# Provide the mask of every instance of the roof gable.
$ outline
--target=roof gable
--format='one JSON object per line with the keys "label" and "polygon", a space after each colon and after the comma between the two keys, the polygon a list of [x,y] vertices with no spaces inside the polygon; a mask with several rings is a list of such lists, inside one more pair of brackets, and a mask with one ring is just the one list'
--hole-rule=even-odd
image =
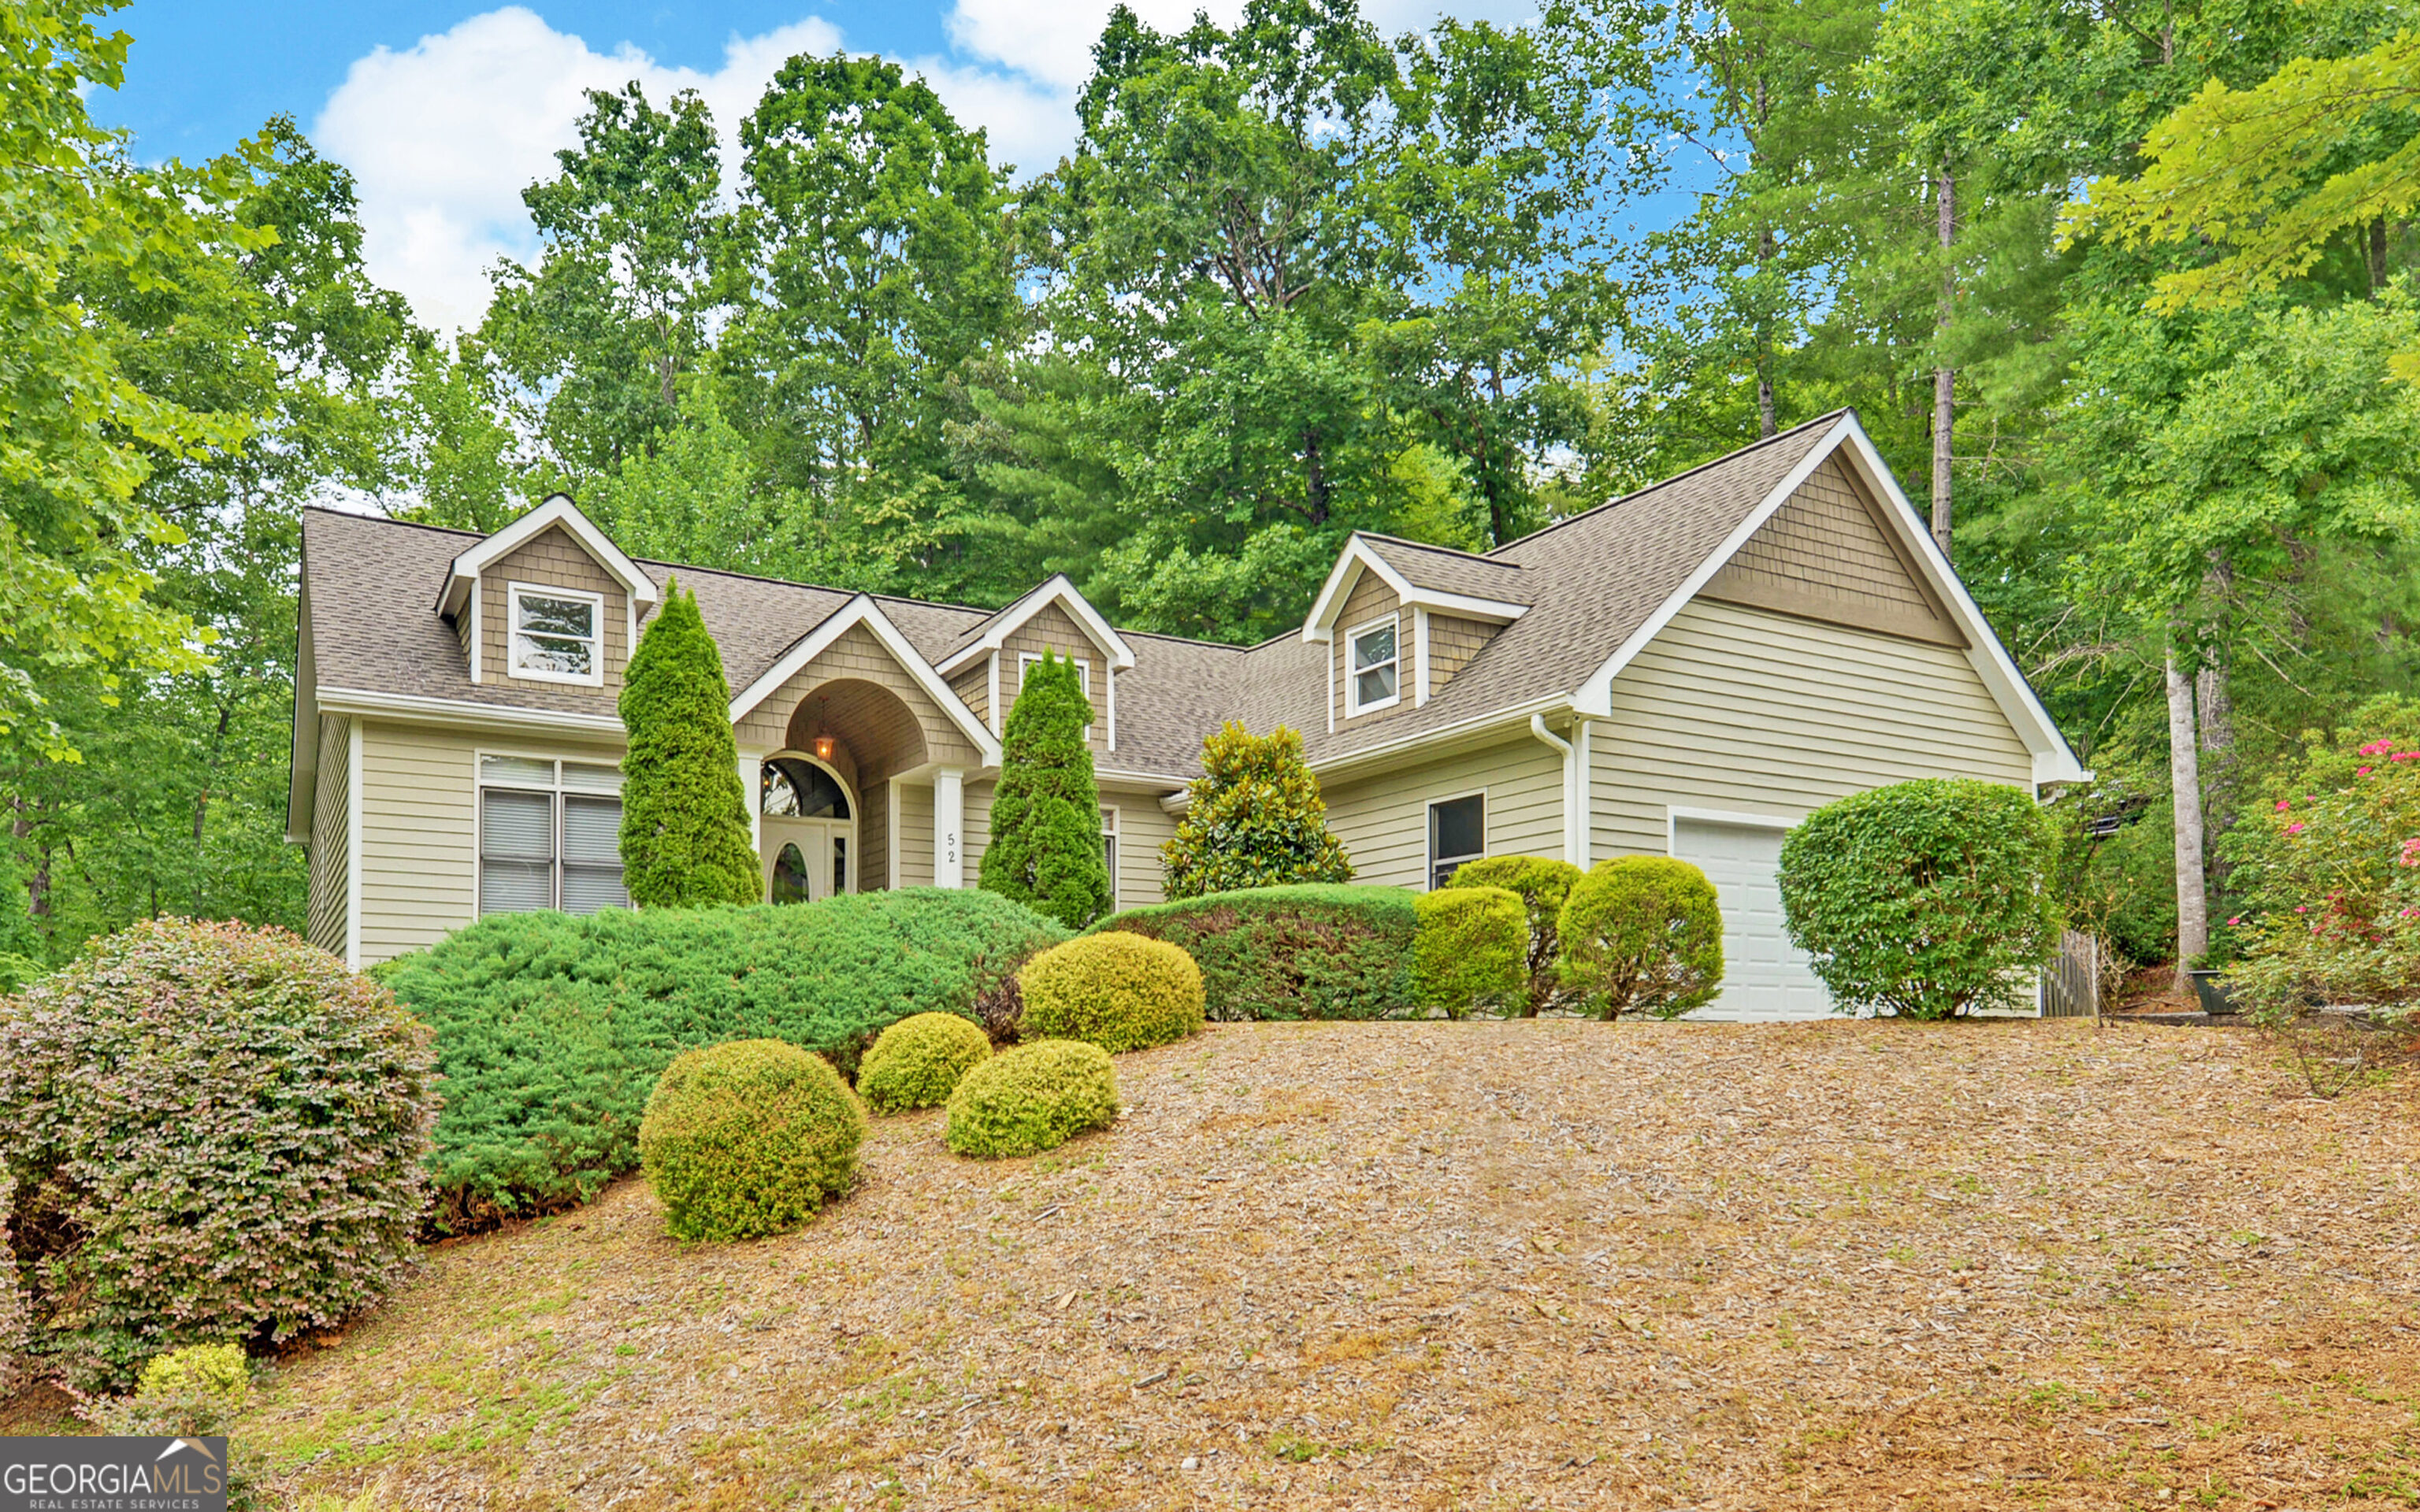
{"label": "roof gable", "polygon": [[1373,574],[1390,589],[1401,605],[1469,618],[1507,623],[1519,619],[1532,606],[1515,595],[1522,591],[1519,564],[1356,532],[1347,540],[1306,619],[1301,638],[1308,642],[1329,640],[1354,589],[1364,574]]}
{"label": "roof gable", "polygon": [[937,663],[936,670],[946,675],[999,649],[1016,630],[1052,604],[1060,606],[1078,625],[1116,671],[1129,670],[1137,664],[1132,649],[1064,574],[1058,574],[974,627],[960,645],[954,646]]}
{"label": "roof gable", "polygon": [[654,581],[580,511],[568,495],[558,493],[453,558],[435,607],[438,613],[450,616],[459,611],[484,569],[551,529],[561,528],[628,593],[634,605],[657,603],[659,593]]}
{"label": "roof gable", "polygon": [[855,625],[863,625],[984,757],[985,764],[997,764],[1001,758],[1000,742],[899,630],[870,594],[859,594],[798,640],[763,673],[733,699],[728,715],[734,725]]}

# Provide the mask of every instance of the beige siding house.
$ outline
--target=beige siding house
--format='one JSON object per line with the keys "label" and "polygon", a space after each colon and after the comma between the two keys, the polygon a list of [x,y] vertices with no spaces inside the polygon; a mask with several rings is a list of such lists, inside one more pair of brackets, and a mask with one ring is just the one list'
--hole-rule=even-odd
{"label": "beige siding house", "polygon": [[1792,1018],[1827,1011],[1822,989],[1783,936],[1774,870],[1785,828],[1830,798],[1907,778],[1963,775],[2028,788],[2082,778],[2076,761],[1925,531],[1852,414],[1842,411],[1481,555],[1362,533],[1348,538],[1300,629],[1247,649],[1117,629],[1063,576],[997,611],[847,593],[628,558],[563,497],[487,537],[330,511],[306,517],[289,838],[310,847],[312,938],[364,965],[427,944],[486,912],[617,905],[621,674],[668,582],[691,590],[726,662],[732,720],[769,900],[804,901],[851,889],[972,885],[986,839],[1002,719],[1032,661],[1052,651],[1077,660],[1091,703],[1105,847],[1121,907],[1159,901],[1161,846],[1174,831],[1203,738],[1225,720],[1296,728],[1361,881],[1425,889],[1476,856],[1677,854],[1703,865],[1723,893],[1730,975],[1709,1016]]}

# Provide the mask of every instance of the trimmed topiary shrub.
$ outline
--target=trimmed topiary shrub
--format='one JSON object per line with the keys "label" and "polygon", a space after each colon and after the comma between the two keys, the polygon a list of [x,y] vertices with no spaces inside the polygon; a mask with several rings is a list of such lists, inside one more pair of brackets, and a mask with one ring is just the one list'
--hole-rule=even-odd
{"label": "trimmed topiary shrub", "polygon": [[757,1238],[791,1231],[814,1218],[826,1200],[846,1190],[868,1123],[863,1108],[828,1061],[778,1040],[747,1040],[686,1051],[674,1058],[654,1088],[638,1134],[644,1173],[665,1211],[668,1231],[684,1242],[719,1242]]}
{"label": "trimmed topiary shrub", "polygon": [[[87,1397],[77,1406],[77,1414],[105,1435],[198,1439],[226,1435],[251,1403],[253,1380],[244,1351],[235,1344],[188,1346],[155,1358],[143,1369],[135,1391],[129,1396]],[[230,1456],[235,1462],[224,1467],[228,1508],[233,1512],[260,1505],[262,1489],[258,1473],[248,1466],[251,1456]]]}
{"label": "trimmed topiary shrub", "polygon": [[1039,1039],[1079,1040],[1116,1054],[1166,1043],[1197,1032],[1204,1023],[1203,974],[1182,947],[1122,930],[1078,938],[1035,956],[1018,974],[1024,1003],[1023,1031]]}
{"label": "trimmed topiary shrub", "polygon": [[1089,924],[1113,906],[1102,840],[1099,796],[1085,733],[1094,717],[1074,662],[1046,651],[1043,660],[1028,668],[1003,726],[1001,769],[989,811],[987,843],[979,865],[980,886],[1034,908],[1072,929]]}
{"label": "trimmed topiary shrub", "polygon": [[384,990],[284,930],[169,919],[134,924],[0,1008],[0,1190],[14,1189],[4,1256],[23,1290],[24,1349],[43,1367],[85,1387],[122,1381],[141,1361],[181,1344],[240,1338],[273,1344],[334,1324],[384,1297],[404,1274],[429,1194],[425,1161],[434,1111],[428,1033]]}
{"label": "trimmed topiary shrub", "polygon": [[672,580],[628,662],[617,709],[627,731],[619,848],[628,895],[639,907],[686,907],[762,902],[764,889],[749,816],[751,797],[739,777],[723,664],[693,598]]}
{"label": "trimmed topiary shrub", "polygon": [[1094,934],[1117,930],[1169,941],[1186,950],[1202,971],[1208,1015],[1220,1021],[1366,1019],[1414,1016],[1425,1011],[1412,974],[1418,918],[1413,894],[1398,887],[1306,885],[1229,892],[1129,910],[1094,926]]}
{"label": "trimmed topiary shrub", "polygon": [[1189,804],[1173,836],[1162,846],[1165,897],[1175,901],[1229,891],[1292,885],[1348,883],[1355,873],[1342,843],[1326,827],[1325,804],[1316,779],[1305,763],[1299,733],[1281,725],[1265,737],[1253,736],[1242,723],[1231,721],[1203,741],[1203,775],[1188,784]]}
{"label": "trimmed topiary shrub", "polygon": [[1630,1011],[1666,1019],[1678,1017],[1714,999],[1724,973],[1723,927],[1715,888],[1697,866],[1668,856],[1631,856],[1598,863],[1574,886],[1558,922],[1562,980],[1587,1011],[1610,1021]]}
{"label": "trimmed topiary shrub", "polygon": [[1457,1021],[1475,1011],[1506,1012],[1528,1002],[1526,950],[1528,930],[1521,898],[1507,888],[1489,887],[1458,887],[1418,895],[1414,903],[1418,918],[1414,977],[1420,1000]]}
{"label": "trimmed topiary shrub", "polygon": [[976,1022],[954,1013],[929,1012],[917,1014],[885,1028],[861,1060],[856,1090],[875,1113],[890,1114],[942,1105],[964,1073],[992,1055],[991,1039]]}
{"label": "trimmed topiary shrub", "polygon": [[1084,1132],[1110,1126],[1118,1113],[1113,1067],[1108,1051],[1076,1041],[1044,1040],[1003,1052],[971,1070],[959,1083],[948,1102],[946,1142],[959,1154],[987,1158],[1026,1156],[1055,1148]]}
{"label": "trimmed topiary shrub", "polygon": [[1525,959],[1528,985],[1521,1014],[1530,1017],[1562,1005],[1566,993],[1559,975],[1559,918],[1571,889],[1583,874],[1579,868],[1563,859],[1534,856],[1495,856],[1464,863],[1453,872],[1448,888],[1497,887],[1516,893],[1524,903],[1527,930]]}
{"label": "trimmed topiary shrub", "polygon": [[1053,922],[997,895],[973,889],[916,889],[845,895],[808,904],[695,910],[610,910],[577,918],[552,913],[490,916],[385,970],[396,995],[434,1026],[446,1098],[432,1161],[440,1194],[439,1225],[452,1231],[582,1201],[638,1164],[636,1134],[649,1088],[678,1050],[734,1039],[774,1038],[829,1056],[846,1074],[879,1030],[921,1011],[970,1012],[979,995],[1066,934]]}
{"label": "trimmed topiary shrub", "polygon": [[2020,788],[1971,779],[1920,779],[1854,795],[1819,809],[1786,835],[1780,856],[1779,881],[1789,935],[1807,953],[1839,1011],[1876,1010],[1916,1020],[1936,1020],[2020,1006],[2034,992],[2033,973],[2049,961],[2059,941],[2062,916],[2052,878],[2056,832],[2029,794]]}

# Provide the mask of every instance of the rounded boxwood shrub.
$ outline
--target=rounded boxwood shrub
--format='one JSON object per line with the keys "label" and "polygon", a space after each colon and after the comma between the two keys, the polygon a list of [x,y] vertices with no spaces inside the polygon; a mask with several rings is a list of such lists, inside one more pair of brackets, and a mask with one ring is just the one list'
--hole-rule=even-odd
{"label": "rounded boxwood shrub", "polygon": [[1518,895],[1501,887],[1456,887],[1418,895],[1415,904],[1419,921],[1415,951],[1415,980],[1423,1001],[1459,1021],[1474,1011],[1505,1011],[1528,1001],[1527,946],[1528,932],[1524,903]]}
{"label": "rounded boxwood shrub", "polygon": [[1411,893],[1396,887],[1305,884],[1223,892],[1127,910],[1092,927],[1091,935],[1121,931],[1166,940],[1185,949],[1202,970],[1208,1014],[1221,1021],[1367,1019],[1413,1016],[1425,1011],[1412,979],[1418,917]]}
{"label": "rounded boxwood shrub", "polygon": [[861,1060],[856,1090],[873,1111],[887,1114],[942,1105],[964,1073],[992,1055],[989,1035],[976,1023],[954,1013],[930,1012],[916,1014],[884,1029]]}
{"label": "rounded boxwood shrub", "polygon": [[642,1162],[675,1238],[686,1241],[731,1241],[787,1232],[813,1219],[826,1199],[842,1192],[853,1177],[867,1121],[862,1107],[827,1060],[780,1041],[752,1039],[688,1051],[675,1057],[656,1085],[638,1134]]}
{"label": "rounded boxwood shrub", "polygon": [[1559,971],[1559,917],[1572,887],[1583,874],[1578,867],[1561,858],[1510,856],[1480,858],[1458,866],[1447,885],[1448,888],[1501,887],[1518,894],[1525,907],[1528,935],[1525,964],[1528,980],[1523,1015],[1533,1017],[1544,1011],[1561,1006],[1565,994]]}
{"label": "rounded boxwood shrub", "polygon": [[1068,937],[1059,925],[994,892],[927,887],[840,896],[799,905],[492,915],[380,969],[400,1000],[434,1026],[446,1102],[436,1129],[437,1227],[453,1233],[582,1202],[639,1164],[635,1135],[650,1088],[677,1051],[733,1040],[773,1038],[828,1056],[847,1075],[880,1029],[921,1011],[970,1012],[1035,952]]}
{"label": "rounded boxwood shrub", "polygon": [[1920,779],[1854,795],[1819,809],[1785,836],[1778,878],[1789,935],[1805,951],[1840,1011],[1877,1010],[1917,1020],[1938,1020],[2019,1005],[2031,996],[2034,972],[2049,960],[2058,942],[2062,916],[2051,877],[2056,839],[2047,817],[2024,789],[1972,779]]}
{"label": "rounded boxwood shrub", "polygon": [[1723,976],[1722,922],[1715,888],[1697,866],[1671,857],[1634,856],[1601,861],[1575,885],[1559,918],[1561,979],[1586,1010],[1610,1021],[1630,1011],[1668,1019],[1683,1015],[1714,998]]}
{"label": "rounded boxwood shrub", "polygon": [[1180,946],[1125,932],[1112,932],[1079,938],[1038,954],[1018,973],[1024,1006],[1022,1030],[1039,1039],[1078,1040],[1116,1054],[1166,1043],[1199,1031],[1204,1023],[1203,974]]}
{"label": "rounded boxwood shrub", "polygon": [[949,1099],[946,1136],[950,1148],[960,1154],[989,1158],[1026,1156],[1052,1149],[1086,1131],[1110,1126],[1118,1113],[1113,1066],[1109,1053],[1094,1045],[1073,1041],[1043,1040],[1006,1051],[975,1067],[962,1079]]}
{"label": "rounded boxwood shrub", "polygon": [[0,1313],[21,1312],[22,1348],[43,1367],[83,1386],[122,1381],[140,1362],[182,1344],[239,1339],[271,1344],[332,1325],[384,1297],[402,1276],[429,1196],[425,1162],[435,1110],[428,1033],[382,988],[284,930],[166,919],[135,924],[0,1007],[0,1189],[14,1189],[1,1260],[23,1290]]}

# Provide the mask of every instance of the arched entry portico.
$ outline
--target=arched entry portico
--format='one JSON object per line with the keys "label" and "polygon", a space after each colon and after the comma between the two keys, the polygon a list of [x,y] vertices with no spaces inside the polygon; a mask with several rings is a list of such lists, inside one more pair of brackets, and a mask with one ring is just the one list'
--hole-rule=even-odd
{"label": "arched entry portico", "polygon": [[804,903],[858,889],[861,852],[859,842],[859,804],[835,766],[808,750],[779,751],[764,759],[759,767],[759,846],[767,900],[776,903]]}
{"label": "arched entry portico", "polygon": [[928,765],[928,746],[923,721],[899,692],[869,678],[843,675],[810,683],[799,691],[782,720],[779,748],[757,761],[758,847],[768,900],[778,903],[812,901],[843,892],[897,886],[890,872],[895,784],[890,779]]}

